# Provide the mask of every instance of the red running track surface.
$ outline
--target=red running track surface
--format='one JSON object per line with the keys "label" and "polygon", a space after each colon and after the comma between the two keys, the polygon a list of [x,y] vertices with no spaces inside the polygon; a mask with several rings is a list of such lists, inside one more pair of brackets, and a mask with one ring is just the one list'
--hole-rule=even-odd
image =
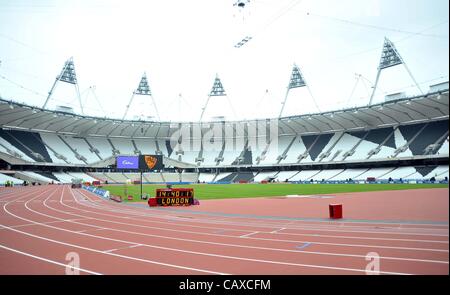
{"label": "red running track surface", "polygon": [[[286,199],[275,199],[245,200],[254,204],[248,207],[262,209],[246,213],[243,207],[224,206],[223,214],[210,214],[206,211],[215,205],[206,201],[199,206],[184,209],[162,208],[154,209],[139,205],[131,206],[102,199],[84,190],[73,190],[68,186],[0,188],[0,274],[66,274],[67,269],[84,274],[342,274],[364,275],[369,261],[365,256],[374,252],[380,257],[380,274],[449,274],[448,189],[422,191],[422,197],[411,197],[408,203],[410,214],[398,207],[399,217],[395,219],[395,202],[389,203],[385,195],[402,193],[397,191],[368,195],[369,204],[377,203],[373,198],[383,198],[390,222],[384,222],[386,216],[379,215],[384,210],[367,210],[359,197],[345,195],[344,217],[366,219],[334,221],[321,220],[324,216],[318,213],[315,206],[324,205],[336,202],[336,199],[308,199],[302,198]],[[269,218],[249,214],[264,213],[268,205],[267,200],[276,203],[278,215],[286,218]],[[438,206],[432,210],[424,206],[426,198],[432,194],[436,194],[432,207]],[[80,260],[77,268],[66,267],[71,262],[70,255],[76,255]],[[292,206],[302,207],[297,216],[292,216]],[[416,215],[416,210],[421,208],[429,213]],[[318,219],[300,220],[311,215]],[[224,204],[228,201],[222,200],[215,204],[216,212],[218,203]],[[353,214],[359,206],[363,213]],[[445,205],[447,211],[438,216]],[[283,207],[287,213],[283,216]]]}

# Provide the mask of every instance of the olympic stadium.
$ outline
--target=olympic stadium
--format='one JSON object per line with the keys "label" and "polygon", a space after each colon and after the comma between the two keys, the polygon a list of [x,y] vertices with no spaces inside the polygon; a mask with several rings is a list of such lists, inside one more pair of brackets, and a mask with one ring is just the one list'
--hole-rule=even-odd
{"label": "olympic stadium", "polygon": [[[1,216],[0,253],[2,274],[67,274],[69,254],[75,252],[78,262],[68,272],[89,274],[365,274],[373,272],[384,274],[448,274],[449,83],[445,79],[435,83],[418,83],[395,42],[386,37],[378,46],[378,64],[366,65],[376,76],[362,105],[323,110],[318,106],[311,88],[318,85],[304,74],[301,64],[293,63],[290,72],[276,74],[287,78],[276,115],[251,119],[232,119],[219,111],[209,115],[211,104],[222,103],[224,108],[229,106],[227,83],[219,74],[213,77],[198,120],[165,120],[158,111],[150,81],[144,72],[122,110],[123,116],[87,115],[83,109],[76,58],[68,58],[53,67],[62,66],[53,81],[48,81],[49,91],[40,106],[12,97],[0,97],[0,194]],[[393,69],[403,69],[415,92],[386,93],[379,101],[374,101],[384,73]],[[159,196],[158,190],[186,190],[192,190],[196,203],[192,206],[153,206],[149,200]],[[308,97],[316,110],[305,114],[289,107],[297,90]],[[55,91],[62,87],[72,90],[78,109],[58,101],[51,107]],[[129,115],[139,98],[151,104],[145,116]],[[381,261],[379,266],[368,270],[367,257]],[[250,36],[235,45],[235,49],[250,45],[253,40]],[[138,162],[149,156],[154,162],[142,168]],[[236,6],[242,9],[252,2],[238,1]],[[337,205],[340,211],[337,217],[331,210]],[[366,79],[359,74],[356,85]]]}

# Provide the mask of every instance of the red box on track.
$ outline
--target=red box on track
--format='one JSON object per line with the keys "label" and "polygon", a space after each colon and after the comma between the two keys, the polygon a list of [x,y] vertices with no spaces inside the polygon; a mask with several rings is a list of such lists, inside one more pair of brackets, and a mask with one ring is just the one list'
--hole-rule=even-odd
{"label": "red box on track", "polygon": [[343,213],[342,204],[330,204],[329,207],[329,215],[331,219],[339,219],[343,218]]}
{"label": "red box on track", "polygon": [[156,198],[149,198],[148,203],[148,204],[150,207],[154,207],[158,206]]}

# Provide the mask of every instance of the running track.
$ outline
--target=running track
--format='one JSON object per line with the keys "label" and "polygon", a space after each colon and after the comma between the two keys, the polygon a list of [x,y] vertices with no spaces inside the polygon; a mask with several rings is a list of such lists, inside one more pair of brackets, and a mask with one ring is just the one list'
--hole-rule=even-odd
{"label": "running track", "polygon": [[214,274],[366,274],[366,254],[376,252],[380,257],[380,274],[449,274],[449,232],[448,223],[413,224],[364,222],[323,222],[307,220],[265,219],[239,216],[196,214],[188,211],[165,210],[125,205],[102,199],[84,190],[73,190],[68,186],[45,186],[6,188],[0,189],[0,274],[66,274],[66,254],[76,252],[80,259],[79,274]]}

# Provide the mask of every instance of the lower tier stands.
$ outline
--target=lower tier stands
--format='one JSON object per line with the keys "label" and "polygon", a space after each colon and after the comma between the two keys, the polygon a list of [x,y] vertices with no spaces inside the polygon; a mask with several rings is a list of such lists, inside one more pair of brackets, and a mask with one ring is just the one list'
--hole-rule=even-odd
{"label": "lower tier stands", "polygon": [[[437,181],[448,180],[449,174],[449,166],[444,166],[424,167],[399,167],[348,169],[311,170],[291,171],[266,171],[257,173],[249,172],[203,173],[144,173],[142,179],[144,183],[185,183],[210,182],[225,183],[254,182],[258,183],[263,181],[282,182],[311,182],[334,181],[366,181],[369,177],[382,181],[392,180],[415,181],[431,180],[433,178]],[[140,181],[141,177],[140,173],[104,172],[87,173],[77,172],[57,172],[49,173],[26,171],[15,171],[7,174],[0,172],[0,184],[4,185],[7,180],[12,181],[16,184],[21,184],[24,180],[43,184],[56,183],[71,183],[73,179],[81,179],[85,182],[90,182],[98,180],[102,183],[123,183],[136,181]]]}
{"label": "lower tier stands", "polygon": [[19,184],[23,183],[23,180],[21,180],[17,178],[1,173],[0,174],[0,186],[1,186],[5,185],[7,181],[11,182],[16,185]]}

